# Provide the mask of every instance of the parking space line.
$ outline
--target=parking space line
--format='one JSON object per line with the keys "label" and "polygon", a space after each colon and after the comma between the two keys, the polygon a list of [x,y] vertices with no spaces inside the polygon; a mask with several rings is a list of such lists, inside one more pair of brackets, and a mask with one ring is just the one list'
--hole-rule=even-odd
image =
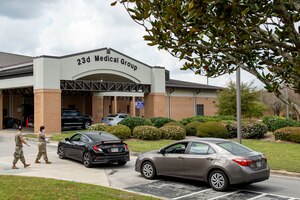
{"label": "parking space line", "polygon": [[249,200],[253,200],[257,199],[261,197],[263,197],[267,195],[266,193],[263,193],[255,197],[248,199]]}
{"label": "parking space line", "polygon": [[[285,198],[289,200],[300,200],[299,198],[292,197],[281,195],[269,193],[264,193],[260,192],[253,190],[255,191],[248,190],[244,190],[244,189],[240,191],[244,192],[242,191],[248,192],[252,192],[253,194],[253,192],[266,196],[270,195],[268,196],[273,196],[283,198]],[[251,200],[254,199],[258,198],[257,197],[253,197],[252,199],[251,197]],[[250,200],[249,198],[248,200]]]}
{"label": "parking space line", "polygon": [[213,200],[217,199],[228,196],[232,194],[234,194],[240,192],[238,189],[237,191],[236,191],[222,195],[220,195],[220,196],[208,199],[209,200]]}
{"label": "parking space line", "polygon": [[213,189],[210,188],[208,189],[207,189],[196,192],[188,194],[174,198],[172,199],[175,200],[183,198],[197,194],[199,194]]}

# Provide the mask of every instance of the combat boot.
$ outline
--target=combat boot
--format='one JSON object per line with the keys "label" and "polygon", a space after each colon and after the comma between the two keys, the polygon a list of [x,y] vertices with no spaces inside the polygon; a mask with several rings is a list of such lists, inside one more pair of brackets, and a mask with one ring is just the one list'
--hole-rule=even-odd
{"label": "combat boot", "polygon": [[35,163],[42,163],[38,160],[36,160]]}
{"label": "combat boot", "polygon": [[44,162],[47,164],[51,164],[53,162],[48,161]]}
{"label": "combat boot", "polygon": [[18,169],[18,166],[17,168],[14,164],[12,167],[12,169]]}
{"label": "combat boot", "polygon": [[31,165],[29,164],[24,164],[24,168],[26,168]]}

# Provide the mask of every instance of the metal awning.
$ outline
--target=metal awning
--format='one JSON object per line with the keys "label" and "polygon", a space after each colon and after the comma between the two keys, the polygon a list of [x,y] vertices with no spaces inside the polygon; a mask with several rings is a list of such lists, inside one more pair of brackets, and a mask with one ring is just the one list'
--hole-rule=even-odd
{"label": "metal awning", "polygon": [[137,92],[150,93],[151,91],[151,85],[149,84],[139,84],[135,83],[119,82],[112,82],[100,81],[80,80],[61,80],[60,83],[60,87],[62,91],[72,91],[93,92]]}

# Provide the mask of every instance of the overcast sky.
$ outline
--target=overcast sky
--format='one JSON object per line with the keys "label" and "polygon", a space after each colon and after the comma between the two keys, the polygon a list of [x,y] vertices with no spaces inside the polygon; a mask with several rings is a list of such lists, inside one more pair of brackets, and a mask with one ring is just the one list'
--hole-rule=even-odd
{"label": "overcast sky", "polygon": [[[109,5],[114,0],[25,0],[0,0],[0,51],[31,56],[49,55],[56,56],[61,56],[91,50],[107,47],[112,48],[151,66],[162,66],[169,70],[172,79],[194,82],[205,84],[207,83],[206,77],[195,75],[190,71],[181,71],[180,68],[182,64],[178,59],[174,58],[165,51],[160,51],[155,47],[149,47],[143,39],[144,32],[143,28],[134,22],[128,15],[123,7],[119,4],[113,7]],[[232,74],[213,79],[209,79],[209,85],[224,86],[231,80],[235,81],[235,74]],[[250,74],[243,71],[241,81],[246,82],[255,81],[255,85],[261,87],[261,84]]]}

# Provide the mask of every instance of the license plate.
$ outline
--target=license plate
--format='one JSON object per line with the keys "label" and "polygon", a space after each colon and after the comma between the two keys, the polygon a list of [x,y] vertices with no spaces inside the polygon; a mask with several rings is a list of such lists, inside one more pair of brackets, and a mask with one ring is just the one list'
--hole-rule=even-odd
{"label": "license plate", "polygon": [[111,148],[111,152],[118,152],[118,148]]}
{"label": "license plate", "polygon": [[262,166],[262,162],[261,161],[257,161],[256,164],[257,167],[261,167]]}

